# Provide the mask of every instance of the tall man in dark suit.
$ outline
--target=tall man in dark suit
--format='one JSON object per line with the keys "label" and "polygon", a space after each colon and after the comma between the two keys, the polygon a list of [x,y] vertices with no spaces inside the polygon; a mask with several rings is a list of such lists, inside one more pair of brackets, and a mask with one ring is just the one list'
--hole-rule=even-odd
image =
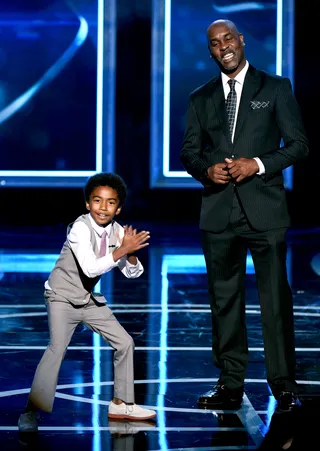
{"label": "tall man in dark suit", "polygon": [[283,411],[290,410],[299,404],[295,379],[295,356],[292,294],[287,280],[286,263],[286,234],[290,221],[288,213],[282,171],[308,154],[308,145],[298,105],[293,94],[289,79],[271,75],[256,69],[247,62],[244,52],[244,38],[233,23],[227,20],[219,20],[212,23],[207,30],[208,45],[211,57],[215,60],[222,73],[194,91],[190,96],[181,160],[187,172],[204,185],[200,218],[201,239],[206,264],[212,315],[212,343],[214,364],[221,370],[218,385],[198,399],[199,405],[210,408],[238,408],[242,401],[248,357],[247,333],[245,322],[245,289],[246,257],[248,248],[253,258],[261,308],[267,378],[271,390],[278,402],[278,408]]}

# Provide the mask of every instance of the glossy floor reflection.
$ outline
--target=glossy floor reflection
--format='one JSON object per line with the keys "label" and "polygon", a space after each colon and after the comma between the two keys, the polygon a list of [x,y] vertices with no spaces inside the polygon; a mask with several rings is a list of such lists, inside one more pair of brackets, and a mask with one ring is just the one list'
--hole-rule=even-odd
{"label": "glossy floor reflection", "polygon": [[[18,236],[8,233],[0,234],[0,357],[1,379],[0,402],[1,415],[0,428],[0,451],[11,451],[25,449],[54,451],[71,449],[94,451],[167,451],[249,450],[254,449],[275,451],[279,449],[301,450],[318,449],[317,422],[320,405],[320,365],[318,357],[320,349],[320,252],[319,247],[320,231],[292,231],[289,236],[288,273],[294,296],[297,360],[297,377],[303,392],[301,409],[293,415],[282,415],[275,413],[275,401],[266,384],[260,312],[251,257],[248,255],[247,298],[247,319],[250,353],[250,360],[246,383],[246,394],[243,405],[238,411],[204,411],[197,408],[197,396],[214,385],[218,375],[211,362],[211,323],[204,263],[196,230],[177,238],[177,230],[166,227],[166,237],[154,228],[152,245],[141,256],[146,271],[139,280],[126,280],[119,271],[102,277],[100,288],[121,323],[133,337],[136,345],[135,360],[136,402],[151,407],[157,411],[157,420],[152,423],[141,423],[108,421],[107,414],[108,403],[112,396],[112,349],[98,337],[82,326],[76,330],[61,370],[53,414],[42,414],[38,437],[18,436],[17,423],[18,417],[25,404],[35,369],[47,344],[48,336],[46,312],[43,300],[43,285],[60,249],[64,234],[50,235],[50,244],[46,243],[36,231],[29,231]],[[317,442],[316,447],[309,445],[314,438]]]}

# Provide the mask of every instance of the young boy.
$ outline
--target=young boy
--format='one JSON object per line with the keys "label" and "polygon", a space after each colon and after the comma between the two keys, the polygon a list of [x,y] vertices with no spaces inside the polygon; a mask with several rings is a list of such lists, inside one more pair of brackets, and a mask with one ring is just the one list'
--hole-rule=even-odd
{"label": "young boy", "polygon": [[123,228],[114,219],[120,212],[126,196],[126,186],[122,178],[117,175],[108,173],[98,173],[88,179],[84,189],[86,207],[89,213],[78,217],[76,221],[68,227],[67,236],[59,257],[45,285],[45,297],[48,315],[50,342],[37,368],[34,378],[25,412],[20,415],[18,424],[20,432],[38,432],[37,411],[51,412],[55,395],[60,367],[66,351],[76,327],[80,322],[101,336],[114,348],[114,399],[109,403],[108,417],[114,419],[147,420],[156,416],[155,411],[144,409],[134,403],[134,390],[133,357],[134,345],[133,340],[116,319],[102,295],[94,293],[94,287],[102,275],[117,266],[127,278],[138,278],[143,272],[143,267],[134,253],[147,246],[150,236],[148,231],[138,232],[130,226]]}

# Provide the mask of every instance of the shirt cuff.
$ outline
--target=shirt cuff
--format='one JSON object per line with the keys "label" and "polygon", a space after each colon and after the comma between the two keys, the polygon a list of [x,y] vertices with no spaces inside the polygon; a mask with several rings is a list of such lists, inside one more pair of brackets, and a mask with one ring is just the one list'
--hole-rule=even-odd
{"label": "shirt cuff", "polygon": [[257,162],[259,168],[259,172],[258,170],[257,175],[261,175],[265,174],[265,169],[264,165],[260,159],[261,158],[256,157],[252,158]]}
{"label": "shirt cuff", "polygon": [[143,270],[143,267],[141,263],[137,257],[137,264],[135,265],[131,264],[127,259],[126,262],[126,267],[127,271],[131,274],[135,274],[141,272],[142,274]]}

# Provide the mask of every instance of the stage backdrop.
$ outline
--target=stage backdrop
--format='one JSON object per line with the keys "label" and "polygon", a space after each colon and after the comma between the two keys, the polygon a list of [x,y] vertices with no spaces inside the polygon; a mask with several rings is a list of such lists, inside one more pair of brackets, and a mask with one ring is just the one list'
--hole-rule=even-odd
{"label": "stage backdrop", "polygon": [[85,178],[97,171],[113,169],[115,44],[116,0],[80,0],[74,1],[16,0],[1,2],[0,8],[1,38],[0,51],[0,141],[2,157],[0,161],[0,185],[5,186],[82,186]]}

